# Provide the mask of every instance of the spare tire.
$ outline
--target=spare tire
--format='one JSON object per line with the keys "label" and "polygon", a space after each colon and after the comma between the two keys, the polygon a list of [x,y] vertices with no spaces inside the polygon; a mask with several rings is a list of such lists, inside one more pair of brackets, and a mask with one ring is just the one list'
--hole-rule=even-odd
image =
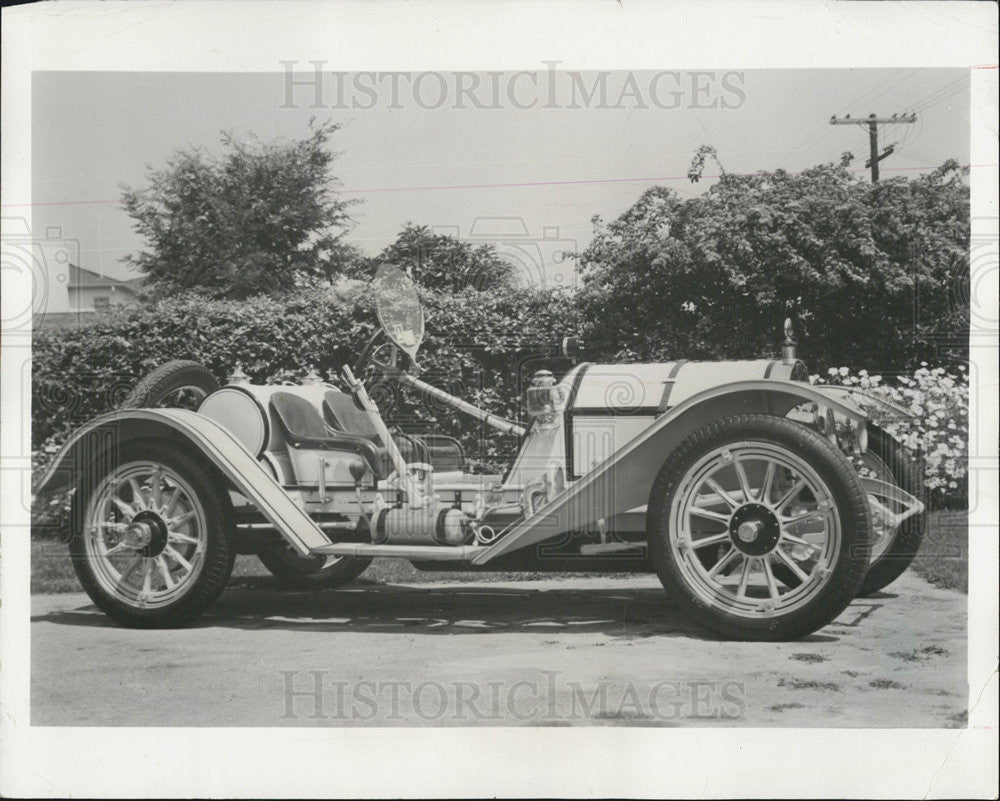
{"label": "spare tire", "polygon": [[187,360],[172,360],[155,369],[139,382],[121,404],[119,408],[150,408],[159,407],[197,409],[208,395],[219,389],[219,384],[214,375],[205,367],[198,362]]}

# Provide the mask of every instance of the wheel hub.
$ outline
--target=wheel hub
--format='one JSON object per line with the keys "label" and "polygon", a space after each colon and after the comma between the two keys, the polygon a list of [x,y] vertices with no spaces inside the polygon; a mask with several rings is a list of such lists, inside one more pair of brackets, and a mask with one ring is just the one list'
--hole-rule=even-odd
{"label": "wheel hub", "polygon": [[135,515],[125,532],[125,541],[141,555],[148,558],[158,556],[165,549],[168,538],[168,530],[165,522],[159,514],[149,510],[144,510]]}
{"label": "wheel hub", "polygon": [[774,513],[766,505],[750,503],[742,506],[735,511],[729,523],[729,534],[734,546],[743,553],[752,556],[762,556],[774,550],[780,538],[780,526]]}

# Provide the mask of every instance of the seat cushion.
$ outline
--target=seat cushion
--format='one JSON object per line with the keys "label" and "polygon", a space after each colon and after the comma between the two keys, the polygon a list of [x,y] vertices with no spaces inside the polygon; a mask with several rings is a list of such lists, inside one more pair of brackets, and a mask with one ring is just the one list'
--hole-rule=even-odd
{"label": "seat cushion", "polygon": [[345,451],[364,457],[379,480],[389,475],[386,467],[387,455],[385,450],[370,439],[350,433],[329,431],[318,410],[306,399],[289,392],[275,392],[270,399],[270,405],[282,428],[287,441],[292,447],[322,450]]}
{"label": "seat cushion", "polygon": [[428,461],[434,468],[435,472],[463,471],[465,467],[464,449],[458,440],[449,436],[437,434],[424,434],[417,438],[424,444],[428,454]]}
{"label": "seat cushion", "polygon": [[[436,472],[459,471],[464,469],[464,452],[460,443],[452,437],[437,434],[411,435],[396,431],[392,433],[393,439],[407,463],[420,462],[431,464]],[[364,437],[378,444],[382,444],[372,413],[358,407],[352,395],[334,390],[325,392],[323,406],[324,418],[329,426],[342,431]]]}
{"label": "seat cushion", "polygon": [[[383,443],[374,420],[374,414],[358,407],[350,394],[332,390],[324,394],[323,409],[324,417],[328,426],[338,430],[364,437],[381,446]],[[391,434],[406,463],[429,462],[426,446],[418,438],[396,431]]]}
{"label": "seat cushion", "polygon": [[355,402],[354,397],[350,394],[330,389],[324,396],[323,409],[326,420],[334,429],[362,436],[375,441],[380,441],[378,430],[373,418],[373,413],[359,407]]}

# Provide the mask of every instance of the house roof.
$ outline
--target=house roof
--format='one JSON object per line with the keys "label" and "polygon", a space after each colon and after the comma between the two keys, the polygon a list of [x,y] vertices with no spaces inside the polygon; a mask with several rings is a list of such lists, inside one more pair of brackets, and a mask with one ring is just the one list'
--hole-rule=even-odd
{"label": "house roof", "polygon": [[108,276],[101,275],[85,268],[80,267],[71,263],[69,267],[69,287],[74,288],[88,287],[101,288],[108,288],[112,287],[135,293],[143,279],[139,277],[125,281]]}

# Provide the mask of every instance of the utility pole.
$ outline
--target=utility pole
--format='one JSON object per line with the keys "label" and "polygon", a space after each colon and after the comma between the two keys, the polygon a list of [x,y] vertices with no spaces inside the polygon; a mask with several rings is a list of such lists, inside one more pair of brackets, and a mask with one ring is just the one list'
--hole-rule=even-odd
{"label": "utility pole", "polygon": [[880,155],[878,151],[878,125],[907,123],[912,125],[916,120],[915,112],[908,115],[894,115],[888,118],[879,118],[873,113],[867,118],[851,118],[849,114],[843,118],[837,118],[835,114],[830,120],[830,125],[846,125],[855,124],[868,126],[870,146],[870,157],[866,164],[871,170],[871,179],[874,184],[879,181],[879,162],[893,153],[894,147],[890,146]]}

